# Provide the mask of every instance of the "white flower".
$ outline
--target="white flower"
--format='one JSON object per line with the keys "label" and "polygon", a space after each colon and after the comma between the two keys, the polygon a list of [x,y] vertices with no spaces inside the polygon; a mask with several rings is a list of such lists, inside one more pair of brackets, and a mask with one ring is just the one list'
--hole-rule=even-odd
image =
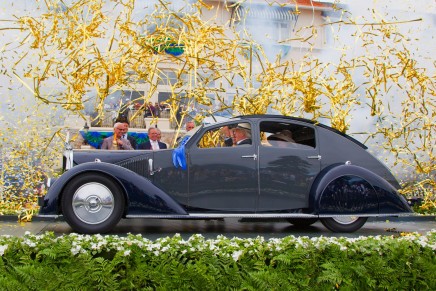
{"label": "white flower", "polygon": [[242,250],[237,251],[233,252],[232,257],[235,261],[238,261],[239,258],[242,254],[243,253]]}
{"label": "white flower", "polygon": [[74,247],[71,249],[71,251],[73,255],[78,255],[76,254],[80,253],[81,249],[81,245],[80,247],[79,245]]}
{"label": "white flower", "polygon": [[0,256],[3,256],[5,252],[5,251],[8,247],[8,245],[0,245]]}
{"label": "white flower", "polygon": [[122,254],[125,256],[129,256],[131,252],[131,250],[127,250]]}

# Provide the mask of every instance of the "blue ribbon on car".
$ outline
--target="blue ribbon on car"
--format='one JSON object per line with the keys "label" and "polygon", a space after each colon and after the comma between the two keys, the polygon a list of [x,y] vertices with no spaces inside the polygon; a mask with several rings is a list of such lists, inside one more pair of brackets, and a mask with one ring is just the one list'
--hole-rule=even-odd
{"label": "blue ribbon on car", "polygon": [[188,169],[187,168],[187,166],[185,154],[185,145],[189,139],[191,137],[189,136],[185,136],[180,143],[180,145],[175,149],[174,149],[172,154],[173,164],[175,168],[179,168],[179,167],[184,170]]}

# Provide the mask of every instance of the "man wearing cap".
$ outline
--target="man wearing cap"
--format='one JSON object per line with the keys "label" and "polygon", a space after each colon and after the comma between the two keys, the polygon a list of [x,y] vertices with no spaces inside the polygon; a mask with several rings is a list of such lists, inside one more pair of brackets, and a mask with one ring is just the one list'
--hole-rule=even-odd
{"label": "man wearing cap", "polygon": [[288,142],[295,143],[292,136],[292,132],[288,130],[282,130],[281,132],[271,135],[267,138],[268,141],[272,140]]}
{"label": "man wearing cap", "polygon": [[241,145],[250,145],[252,144],[251,135],[251,128],[250,124],[246,123],[242,123],[237,125],[237,127],[232,130],[234,142],[234,144],[238,146]]}

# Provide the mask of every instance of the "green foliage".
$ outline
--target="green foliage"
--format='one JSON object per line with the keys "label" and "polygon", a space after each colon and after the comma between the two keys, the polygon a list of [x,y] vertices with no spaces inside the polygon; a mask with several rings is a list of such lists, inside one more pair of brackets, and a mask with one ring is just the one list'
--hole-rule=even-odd
{"label": "green foliage", "polygon": [[423,235],[411,234],[397,237],[391,236],[361,237],[356,239],[338,238],[314,238],[290,236],[282,239],[271,239],[266,241],[260,237],[253,239],[226,238],[221,236],[213,240],[207,240],[198,234],[185,241],[178,235],[151,241],[139,236],[129,235],[125,237],[93,235],[83,236],[75,234],[57,237],[50,233],[38,236],[26,235],[22,238],[0,236],[0,285],[3,290],[191,290],[326,290],[330,289],[351,290],[436,290],[436,230]]}

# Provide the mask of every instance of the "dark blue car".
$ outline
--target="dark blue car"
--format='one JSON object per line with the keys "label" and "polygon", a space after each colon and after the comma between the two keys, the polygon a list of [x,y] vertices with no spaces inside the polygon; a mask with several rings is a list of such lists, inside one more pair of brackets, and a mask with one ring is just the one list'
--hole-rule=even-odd
{"label": "dark blue car", "polygon": [[[329,229],[336,232],[352,232],[361,228],[369,217],[410,215],[412,211],[407,202],[397,191],[400,186],[389,170],[368,152],[366,146],[352,138],[327,126],[304,119],[273,115],[253,115],[232,118],[223,122],[200,126],[189,132],[181,139],[177,148],[157,151],[133,151],[66,150],[64,160],[66,172],[50,186],[48,193],[40,202],[40,216],[63,216],[75,231],[83,233],[100,233],[109,231],[123,218],[208,219],[232,217],[245,218],[283,218],[295,225],[302,226],[310,225],[319,219]],[[236,145],[238,136],[245,136],[244,145]]]}

